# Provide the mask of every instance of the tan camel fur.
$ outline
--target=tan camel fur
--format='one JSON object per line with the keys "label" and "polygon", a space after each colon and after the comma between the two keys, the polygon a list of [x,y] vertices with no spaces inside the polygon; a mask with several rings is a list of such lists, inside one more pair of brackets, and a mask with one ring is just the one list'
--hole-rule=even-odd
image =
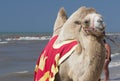
{"label": "tan camel fur", "polygon": [[55,42],[56,44],[61,42],[63,41],[75,39],[79,42],[78,45],[78,46],[74,52],[59,66],[59,72],[56,74],[55,81],[98,81],[98,80],[100,77],[102,70],[105,58],[105,50],[103,42],[104,35],[103,34],[105,27],[102,16],[96,12],[96,10],[92,8],[81,7],[76,11],[67,19],[67,17],[63,8],[58,12],[58,14],[54,27],[54,31],[53,36],[58,35],[59,35],[57,41]]}

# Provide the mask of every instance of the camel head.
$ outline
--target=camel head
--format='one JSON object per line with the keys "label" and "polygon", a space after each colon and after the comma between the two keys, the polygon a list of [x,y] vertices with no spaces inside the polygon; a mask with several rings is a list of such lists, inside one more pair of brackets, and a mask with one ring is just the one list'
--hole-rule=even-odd
{"label": "camel head", "polygon": [[84,14],[81,20],[80,19],[81,26],[83,30],[86,35],[94,35],[99,37],[100,36],[104,35],[105,27],[104,20],[103,22],[103,17],[94,10],[96,9],[91,8],[87,8],[87,9],[83,11],[83,15]]}
{"label": "camel head", "polygon": [[60,42],[61,41],[72,39],[78,39],[78,38],[80,34],[80,32],[84,33],[84,35],[91,36],[101,37],[101,36],[103,37],[104,36],[103,33],[105,29],[105,25],[103,19],[103,17],[98,13],[97,13],[95,9],[91,8],[82,7],[80,8],[71,15],[67,20],[62,27],[60,32],[59,35],[58,41]]}

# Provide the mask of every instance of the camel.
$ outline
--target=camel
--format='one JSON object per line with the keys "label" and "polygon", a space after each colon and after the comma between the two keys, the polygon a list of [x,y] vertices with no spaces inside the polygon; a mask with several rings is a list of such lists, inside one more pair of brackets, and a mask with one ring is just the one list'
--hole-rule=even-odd
{"label": "camel", "polygon": [[[97,11],[93,8],[81,7],[73,13],[68,19],[65,11],[64,8],[61,8],[58,13],[54,26],[53,35],[52,37],[54,37],[57,35],[58,37],[54,43],[53,47],[58,44],[63,43],[61,42],[75,40],[77,41],[77,45],[76,46],[69,56],[62,61],[58,66],[58,70],[56,67],[55,70],[57,71],[55,75],[55,78],[50,79],[49,81],[98,81],[100,77],[105,59],[105,50],[103,40],[105,35],[103,33],[105,30],[105,25],[103,21],[103,16],[96,12]],[[41,79],[38,81],[48,81],[44,79],[49,73],[46,72],[45,76]],[[35,70],[36,72],[38,71],[38,67],[41,68],[40,66],[36,66]],[[46,57],[41,61],[44,62],[48,58]],[[33,81],[37,81],[39,80],[35,80]],[[43,70],[43,67],[42,68]]]}
{"label": "camel", "polygon": [[[104,36],[103,32],[105,31],[105,24],[104,24],[102,16],[96,12],[96,10],[92,8],[80,7],[77,11],[72,14],[68,20],[64,19],[63,20],[64,22],[66,22],[61,24],[61,28],[59,32],[57,32],[57,34],[59,33],[59,36],[56,42],[54,43],[59,43],[66,40],[76,39],[79,43],[78,47],[75,50],[71,55],[71,56],[64,61],[59,67],[59,71],[56,76],[55,81],[98,81],[98,80],[100,77],[102,71],[105,58],[105,50],[103,40]],[[63,19],[64,18],[67,16],[63,15]],[[58,15],[58,18],[62,16],[60,16]],[[58,22],[54,23],[57,24]],[[56,25],[54,28],[57,27]],[[62,22],[62,18],[61,19]],[[59,22],[59,19],[58,20]]]}

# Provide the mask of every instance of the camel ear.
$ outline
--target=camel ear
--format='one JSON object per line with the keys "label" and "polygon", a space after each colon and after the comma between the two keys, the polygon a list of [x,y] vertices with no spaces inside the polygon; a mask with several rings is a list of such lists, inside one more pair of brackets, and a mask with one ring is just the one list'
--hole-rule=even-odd
{"label": "camel ear", "polygon": [[53,35],[59,35],[60,31],[62,27],[66,21],[67,20],[67,16],[64,8],[62,8],[64,7],[60,8],[59,12],[58,12],[56,20],[54,26],[54,30]]}

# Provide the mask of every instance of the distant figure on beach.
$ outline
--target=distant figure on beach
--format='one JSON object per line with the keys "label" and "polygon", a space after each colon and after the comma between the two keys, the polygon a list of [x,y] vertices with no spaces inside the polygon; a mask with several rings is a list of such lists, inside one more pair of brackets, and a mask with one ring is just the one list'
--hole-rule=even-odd
{"label": "distant figure on beach", "polygon": [[104,40],[103,39],[106,51],[106,57],[103,69],[105,75],[104,80],[105,81],[109,81],[109,67],[108,66],[111,60],[111,48],[109,44],[107,43],[105,39]]}

